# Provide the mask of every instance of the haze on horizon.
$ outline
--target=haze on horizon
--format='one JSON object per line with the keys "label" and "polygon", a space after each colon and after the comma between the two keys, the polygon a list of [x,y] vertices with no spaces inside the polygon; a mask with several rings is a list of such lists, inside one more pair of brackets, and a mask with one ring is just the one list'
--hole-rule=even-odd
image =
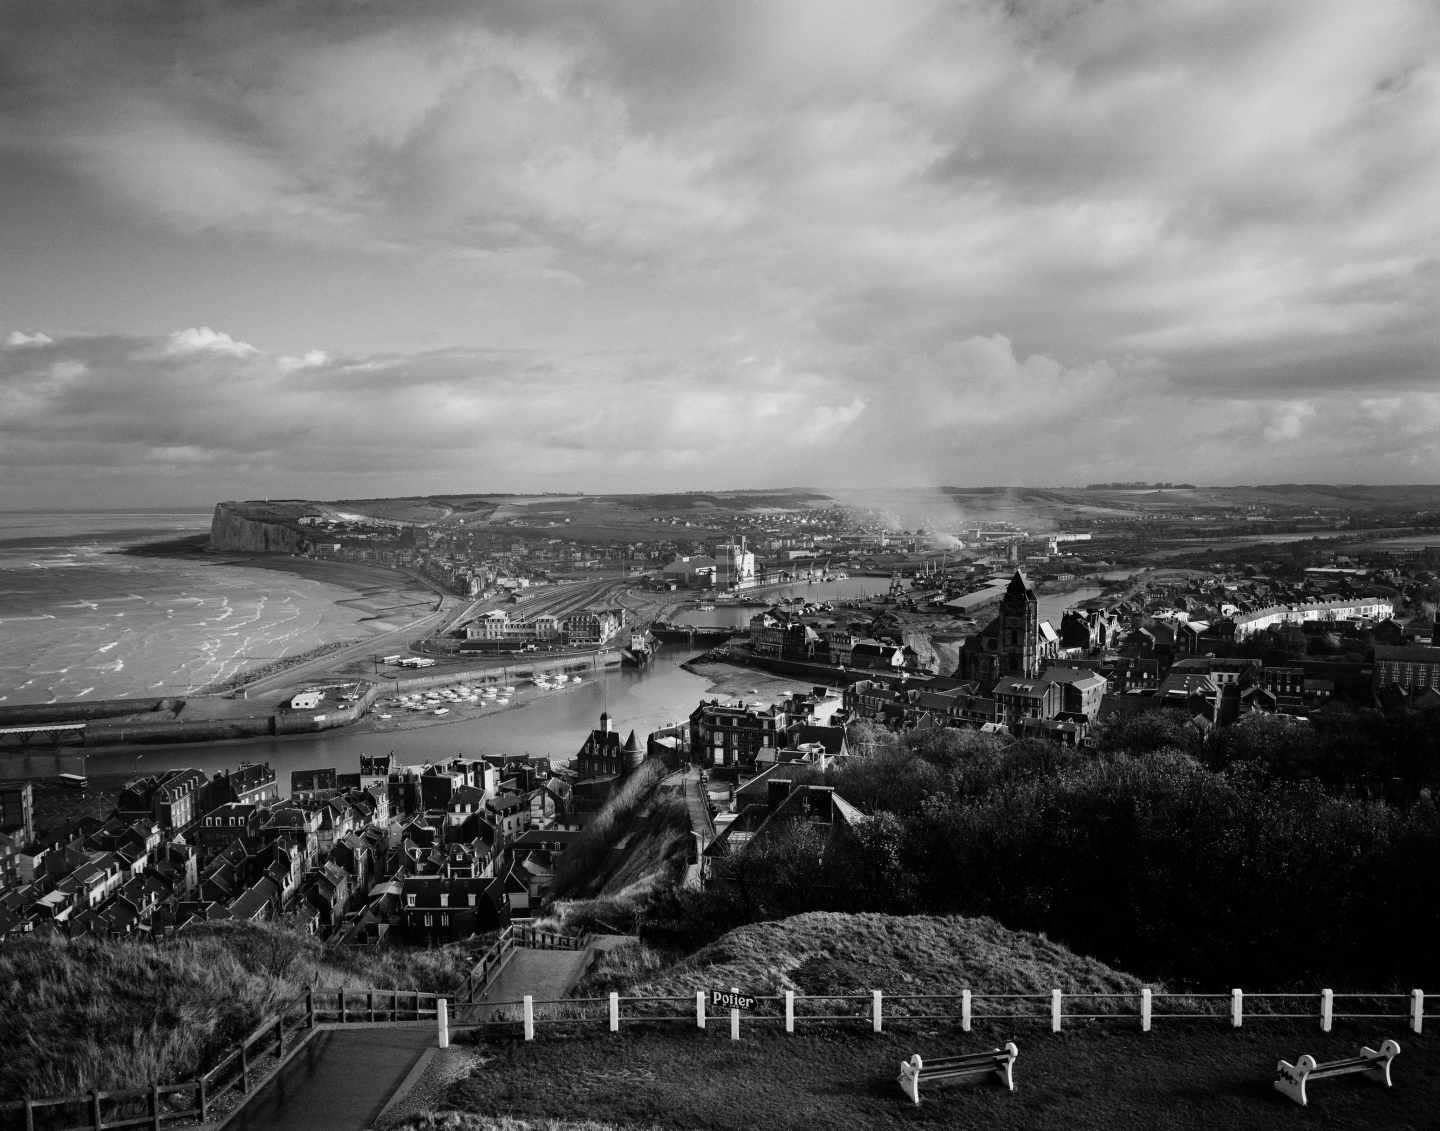
{"label": "haze on horizon", "polygon": [[149,505],[271,495],[334,498],[468,491],[635,491],[778,485],[1035,484],[1137,479],[1204,482],[1440,482],[1440,9],[1428,0],[1223,0],[1213,3],[765,0],[628,4],[551,1],[165,4],[50,0],[9,6],[0,43],[0,508]]}

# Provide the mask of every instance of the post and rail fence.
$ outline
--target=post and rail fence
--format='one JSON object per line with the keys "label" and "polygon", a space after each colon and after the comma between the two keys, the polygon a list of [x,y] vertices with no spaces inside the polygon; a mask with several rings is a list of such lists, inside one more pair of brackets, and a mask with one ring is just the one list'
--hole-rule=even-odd
{"label": "post and rail fence", "polygon": [[[1336,1021],[1390,1021],[1419,1034],[1440,996],[1415,989],[1407,993],[1249,993],[1238,989],[1216,994],[1155,991],[1147,987],[1131,993],[1066,992],[1058,988],[1039,993],[890,994],[880,990],[839,995],[742,995],[736,990],[679,996],[630,997],[612,993],[605,997],[485,1002],[472,996],[495,959],[482,959],[460,991],[309,989],[277,1015],[263,1022],[204,1073],[188,1081],[0,1103],[0,1131],[106,1131],[208,1121],[217,1102],[235,1090],[247,1096],[260,1081],[260,1062],[273,1055],[278,1062],[320,1025],[436,1026],[440,1047],[447,1047],[451,1030],[497,1027],[509,1033],[517,1023],[525,1041],[534,1040],[539,1024],[604,1024],[614,1033],[626,1026],[680,1024],[704,1029],[711,1020],[728,1023],[730,1039],[740,1040],[742,1010],[748,1027],[775,1026],[793,1034],[799,1025],[855,1023],[880,1034],[886,1024],[955,1023],[964,1031],[990,1022],[1034,1022],[1060,1033],[1067,1022],[1128,1022],[1147,1032],[1162,1022],[1218,1022],[1230,1028],[1273,1020],[1312,1020],[1328,1033]],[[517,928],[503,932],[486,956],[499,956],[519,945],[578,950],[589,946],[590,939]],[[713,1014],[706,1008],[712,999],[723,1002]]]}
{"label": "post and rail fence", "polygon": [[[524,1040],[534,1040],[537,1026],[548,1024],[604,1024],[615,1033],[624,1025],[687,1024],[703,1029],[711,1022],[728,1022],[731,1038],[739,1040],[741,1012],[748,1026],[778,1026],[790,1034],[803,1024],[862,1024],[878,1034],[886,1024],[950,1023],[969,1033],[976,1024],[1026,1022],[1047,1024],[1052,1032],[1061,1032],[1068,1022],[1126,1022],[1149,1033],[1157,1023],[1211,1021],[1238,1029],[1248,1022],[1313,1020],[1327,1033],[1336,1021],[1388,1021],[1406,1025],[1412,1033],[1422,1033],[1428,1002],[1440,1001],[1440,994],[1426,995],[1422,990],[1392,994],[1336,993],[1327,988],[1315,993],[1248,993],[1237,988],[1221,995],[1156,991],[1147,987],[1131,993],[1064,992],[1059,988],[1040,993],[891,994],[880,990],[841,995],[744,995],[699,990],[692,996],[632,997],[618,995],[541,1001],[528,995],[517,1001],[476,1003],[456,1002],[449,1005],[445,1041],[450,1030],[498,1027],[509,1033],[518,1024]],[[709,1013],[707,1003],[712,997],[726,1001]],[[744,997],[739,1008],[730,1001]]]}

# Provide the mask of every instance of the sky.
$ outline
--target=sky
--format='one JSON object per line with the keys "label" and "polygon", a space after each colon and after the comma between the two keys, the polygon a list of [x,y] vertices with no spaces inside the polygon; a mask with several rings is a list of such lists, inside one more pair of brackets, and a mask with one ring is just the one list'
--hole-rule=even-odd
{"label": "sky", "polygon": [[1440,481],[1440,7],[1431,0],[974,0],[692,0],[459,2],[408,0],[4,0],[0,19],[0,509],[200,504],[237,497],[347,498],[449,492],[702,490],[773,486],[1071,484],[1122,479],[1223,483]]}

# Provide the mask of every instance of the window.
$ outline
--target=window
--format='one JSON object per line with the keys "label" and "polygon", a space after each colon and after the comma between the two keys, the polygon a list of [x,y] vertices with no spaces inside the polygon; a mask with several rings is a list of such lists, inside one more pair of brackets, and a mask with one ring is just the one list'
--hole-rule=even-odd
{"label": "window", "polygon": [[441,893],[439,898],[440,906],[443,907],[448,907],[450,898],[448,893]]}
{"label": "window", "polygon": [[406,903],[407,907],[414,907],[416,904],[416,896],[413,894],[407,894],[406,899]]}
{"label": "window", "polygon": [[441,914],[441,926],[448,926],[450,919],[449,914]]}

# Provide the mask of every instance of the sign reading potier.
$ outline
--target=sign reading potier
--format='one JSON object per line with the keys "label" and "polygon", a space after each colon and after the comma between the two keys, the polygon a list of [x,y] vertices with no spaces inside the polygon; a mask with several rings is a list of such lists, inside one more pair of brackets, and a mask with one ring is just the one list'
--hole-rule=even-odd
{"label": "sign reading potier", "polygon": [[711,1008],[726,1008],[744,1010],[753,1010],[756,1004],[756,996],[742,994],[737,991],[728,992],[716,990],[711,990]]}

